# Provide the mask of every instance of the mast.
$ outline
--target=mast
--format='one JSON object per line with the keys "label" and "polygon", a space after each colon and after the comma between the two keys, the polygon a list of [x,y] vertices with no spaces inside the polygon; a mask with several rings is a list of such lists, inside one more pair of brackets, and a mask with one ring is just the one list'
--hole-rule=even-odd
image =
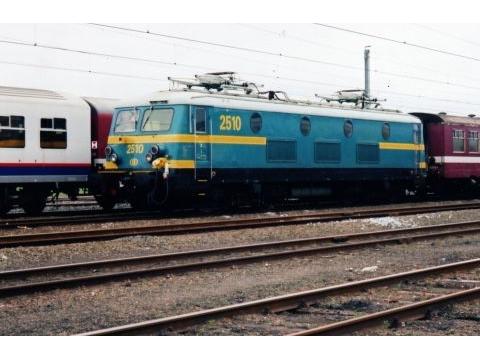
{"label": "mast", "polygon": [[364,52],[364,65],[365,77],[364,96],[365,100],[364,101],[364,107],[368,107],[369,106],[370,94],[370,46],[366,46]]}

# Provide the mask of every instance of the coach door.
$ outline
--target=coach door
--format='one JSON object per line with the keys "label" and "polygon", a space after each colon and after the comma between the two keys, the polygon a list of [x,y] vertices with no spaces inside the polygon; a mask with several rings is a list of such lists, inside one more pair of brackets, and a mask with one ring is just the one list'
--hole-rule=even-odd
{"label": "coach door", "polygon": [[195,139],[194,149],[195,167],[195,179],[198,181],[210,181],[212,172],[211,165],[212,145],[210,141],[211,126],[206,107],[193,107],[193,124]]}

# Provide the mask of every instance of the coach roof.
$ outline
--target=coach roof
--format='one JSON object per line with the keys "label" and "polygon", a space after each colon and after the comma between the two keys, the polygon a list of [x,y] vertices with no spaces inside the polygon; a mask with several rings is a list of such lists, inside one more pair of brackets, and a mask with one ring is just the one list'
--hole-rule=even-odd
{"label": "coach roof", "polygon": [[419,117],[422,121],[432,123],[456,124],[463,125],[480,125],[480,118],[473,116],[458,116],[450,115],[443,113],[436,114],[430,113],[410,113],[413,115]]}

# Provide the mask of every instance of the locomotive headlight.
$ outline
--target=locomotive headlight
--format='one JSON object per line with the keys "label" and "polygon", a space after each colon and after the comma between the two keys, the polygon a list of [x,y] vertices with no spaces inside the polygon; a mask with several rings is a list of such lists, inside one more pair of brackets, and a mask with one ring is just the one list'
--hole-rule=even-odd
{"label": "locomotive headlight", "polygon": [[105,154],[108,158],[109,157],[112,155],[113,151],[112,147],[109,145],[107,145],[105,149]]}
{"label": "locomotive headlight", "polygon": [[160,151],[160,149],[158,145],[153,145],[150,151],[151,154],[155,157],[155,156],[159,155]]}
{"label": "locomotive headlight", "polygon": [[117,163],[118,159],[118,155],[115,153],[111,153],[111,155],[109,157],[111,162],[116,163]]}
{"label": "locomotive headlight", "polygon": [[145,157],[147,162],[151,163],[154,159],[154,157],[152,153],[150,152],[148,152]]}

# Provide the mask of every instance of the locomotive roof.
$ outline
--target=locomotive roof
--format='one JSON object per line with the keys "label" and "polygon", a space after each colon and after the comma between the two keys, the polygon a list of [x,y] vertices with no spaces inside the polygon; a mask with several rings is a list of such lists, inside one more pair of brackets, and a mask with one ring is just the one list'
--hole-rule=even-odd
{"label": "locomotive roof", "polygon": [[420,118],[423,122],[434,123],[454,124],[465,125],[476,125],[476,126],[480,125],[480,117],[461,116],[457,116],[440,113],[441,114],[425,113],[411,113],[411,114]]}
{"label": "locomotive roof", "polygon": [[352,107],[316,103],[312,102],[271,100],[253,95],[241,95],[229,93],[213,93],[204,91],[186,90],[170,90],[156,92],[144,98],[134,99],[128,102],[122,102],[121,106],[136,106],[150,104],[184,104],[210,106],[225,108],[276,112],[338,117],[383,121],[414,123],[420,123],[420,120],[414,116],[396,111],[375,109],[363,109]]}

